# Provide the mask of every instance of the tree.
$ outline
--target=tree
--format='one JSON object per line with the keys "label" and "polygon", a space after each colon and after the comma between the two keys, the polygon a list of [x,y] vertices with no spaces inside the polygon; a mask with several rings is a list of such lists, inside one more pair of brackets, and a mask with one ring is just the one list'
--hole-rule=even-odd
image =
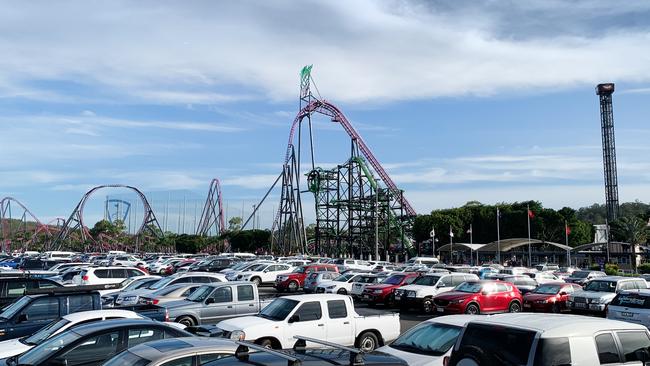
{"label": "tree", "polygon": [[243,221],[241,217],[235,217],[237,216],[233,217],[228,221],[229,226],[228,229],[230,231],[237,231],[241,229],[241,224],[242,226]]}
{"label": "tree", "polygon": [[648,230],[647,223],[638,217],[622,217],[611,224],[611,233],[614,240],[625,242],[635,245],[646,243],[648,238]]}

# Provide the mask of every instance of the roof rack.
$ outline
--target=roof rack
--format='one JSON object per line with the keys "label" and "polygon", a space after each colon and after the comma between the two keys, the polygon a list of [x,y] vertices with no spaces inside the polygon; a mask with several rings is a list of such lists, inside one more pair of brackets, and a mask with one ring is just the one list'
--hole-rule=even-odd
{"label": "roof rack", "polygon": [[288,366],[299,366],[303,363],[301,360],[284,352],[279,351],[275,350],[253,343],[245,341],[234,341],[238,346],[235,352],[235,356],[238,360],[243,361],[248,361],[249,349],[253,349],[257,351],[263,352],[282,358],[288,361]]}
{"label": "roof rack", "polygon": [[57,272],[38,270],[31,271],[29,270],[24,271],[20,270],[15,270],[11,271],[0,271],[0,278],[45,278],[51,276],[57,275]]}
{"label": "roof rack", "polygon": [[93,292],[101,290],[116,290],[121,288],[119,284],[105,284],[103,285],[90,285],[67,287],[53,288],[33,289],[29,289],[24,293],[27,295],[38,295],[42,294],[53,295],[57,294],[78,293],[82,293]]}
{"label": "roof rack", "polygon": [[360,366],[364,365],[364,362],[362,356],[365,352],[361,350],[356,348],[349,347],[334,343],[313,338],[302,336],[297,335],[292,338],[297,339],[297,341],[294,345],[293,350],[298,353],[305,353],[306,347],[306,342],[310,342],[315,343],[329,347],[338,349],[346,351],[350,353],[350,366]]}

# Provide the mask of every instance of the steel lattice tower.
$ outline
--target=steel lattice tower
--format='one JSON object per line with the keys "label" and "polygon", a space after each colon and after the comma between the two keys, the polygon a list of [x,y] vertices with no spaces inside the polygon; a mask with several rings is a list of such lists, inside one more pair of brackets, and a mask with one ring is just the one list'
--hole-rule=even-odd
{"label": "steel lattice tower", "polygon": [[606,197],[607,219],[610,224],[618,218],[619,204],[617,175],[614,127],[612,95],[615,89],[614,83],[607,83],[605,84],[598,84],[596,88],[596,93],[599,97],[600,101],[601,123],[604,172],[605,191]]}

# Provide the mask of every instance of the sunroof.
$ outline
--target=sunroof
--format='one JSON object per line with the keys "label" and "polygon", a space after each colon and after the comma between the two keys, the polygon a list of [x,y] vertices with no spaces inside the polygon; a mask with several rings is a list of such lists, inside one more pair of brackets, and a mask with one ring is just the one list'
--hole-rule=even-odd
{"label": "sunroof", "polygon": [[167,340],[162,340],[154,342],[149,343],[148,345],[153,348],[163,353],[170,351],[175,350],[192,347],[192,345],[184,341],[176,339],[165,339]]}

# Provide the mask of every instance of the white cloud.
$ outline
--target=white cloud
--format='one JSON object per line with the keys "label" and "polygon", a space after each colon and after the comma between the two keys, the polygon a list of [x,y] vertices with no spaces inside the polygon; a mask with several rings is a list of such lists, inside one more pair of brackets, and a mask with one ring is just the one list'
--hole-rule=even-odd
{"label": "white cloud", "polygon": [[[304,64],[315,63],[314,74],[320,89],[328,99],[354,102],[410,99],[462,95],[484,95],[498,92],[591,86],[605,79],[638,83],[650,81],[650,48],[638,46],[647,44],[650,38],[644,16],[649,10],[648,2],[624,2],[615,6],[597,1],[583,1],[569,5],[558,1],[543,5],[527,2],[461,2],[376,1],[336,2],[312,0],[297,5],[292,1],[260,2],[219,2],[165,3],[149,1],[136,3],[120,1],[101,3],[74,1],[64,3],[22,3],[3,8],[0,19],[4,31],[0,37],[0,95],[42,99],[61,97],[37,90],[29,83],[34,80],[71,81],[128,100],[134,98],[159,103],[223,103],[253,96],[283,100],[296,98],[299,68]],[[625,19],[636,14],[637,24],[631,25]],[[233,92],[233,86],[249,92]]]}

